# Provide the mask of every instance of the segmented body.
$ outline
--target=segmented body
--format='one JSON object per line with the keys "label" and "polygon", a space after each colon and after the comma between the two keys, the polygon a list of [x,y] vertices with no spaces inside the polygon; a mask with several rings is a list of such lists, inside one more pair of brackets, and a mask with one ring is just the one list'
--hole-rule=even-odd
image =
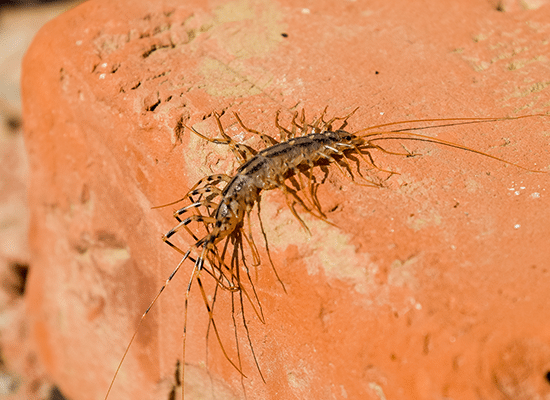
{"label": "segmented body", "polygon": [[[209,251],[220,241],[230,235],[236,228],[242,224],[244,218],[259,200],[262,191],[280,188],[286,193],[289,189],[284,183],[288,177],[314,167],[321,159],[329,161],[334,160],[334,156],[345,156],[345,151],[357,149],[357,145],[361,144],[362,140],[343,130],[307,134],[306,136],[291,139],[264,149],[241,165],[221,193],[221,199],[213,214],[215,222],[202,218],[192,217],[180,222],[180,224],[165,235],[167,240],[181,228],[194,220],[201,222],[210,222],[213,227],[212,232],[195,243],[195,248],[203,248]],[[201,189],[192,191],[187,195],[191,196],[205,192]],[[179,216],[190,209],[186,207],[174,213]],[[197,206],[204,204],[196,201]]]}

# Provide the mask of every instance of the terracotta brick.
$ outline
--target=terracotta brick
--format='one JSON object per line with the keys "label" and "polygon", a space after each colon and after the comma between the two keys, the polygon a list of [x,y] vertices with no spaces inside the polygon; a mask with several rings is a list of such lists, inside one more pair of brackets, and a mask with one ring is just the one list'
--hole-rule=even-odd
{"label": "terracotta brick", "polygon": [[[292,111],[304,107],[310,116],[329,106],[329,113],[341,115],[361,106],[350,122],[350,130],[399,120],[517,115],[547,111],[549,104],[547,42],[550,7],[502,12],[491,2],[319,1],[307,5],[291,1],[88,1],[45,26],[37,36],[24,61],[23,82],[25,133],[32,174],[30,192],[32,258],[27,300],[31,331],[45,367],[64,394],[71,399],[101,399],[140,317],[180,258],[160,237],[177,223],[170,215],[175,207],[151,208],[179,199],[199,178],[212,173],[231,173],[238,164],[226,147],[206,142],[180,126],[190,124],[209,136],[218,136],[211,112],[229,111],[221,119],[229,134],[257,147],[260,142],[239,130],[229,112],[238,111],[248,126],[276,135],[274,113],[280,109],[287,124]],[[267,261],[257,218],[252,217],[252,230],[264,262],[251,272],[267,323],[260,323],[248,304],[245,308],[251,340],[266,383],[258,375],[241,322],[237,331],[248,399],[475,398],[550,396],[546,374],[550,367],[547,284],[550,270],[548,175],[528,172],[472,153],[423,141],[377,142],[401,153],[404,147],[422,156],[407,158],[371,152],[380,167],[397,172],[379,189],[356,185],[334,168],[317,195],[333,226],[303,214],[312,236],[307,235],[285,205],[284,196],[276,190],[262,196],[262,213],[274,262],[288,293],[284,292]],[[184,293],[193,265],[187,262],[144,322],[115,383],[110,399],[167,399],[172,389],[177,360],[181,358]],[[548,169],[548,118],[434,128],[419,132],[456,142],[532,168]],[[205,349],[207,317],[196,283],[190,295],[186,360],[186,398],[243,398],[241,377],[223,355],[211,329],[207,356]],[[228,353],[237,362],[229,293],[218,293],[215,316]],[[177,240],[182,248],[194,242],[183,232]],[[209,296],[214,294],[211,281],[204,275]]]}

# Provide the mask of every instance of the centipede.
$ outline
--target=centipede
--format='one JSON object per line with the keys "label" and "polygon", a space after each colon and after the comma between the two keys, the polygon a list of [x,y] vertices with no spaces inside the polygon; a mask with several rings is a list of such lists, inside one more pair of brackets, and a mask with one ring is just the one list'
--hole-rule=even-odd
{"label": "centipede", "polygon": [[[300,213],[306,213],[331,225],[338,226],[328,218],[317,196],[320,181],[314,171],[318,169],[328,174],[333,165],[354,184],[380,189],[395,172],[378,167],[373,154],[378,151],[392,156],[413,157],[418,155],[409,151],[388,150],[383,143],[389,141],[418,140],[470,152],[531,172],[545,172],[528,168],[476,149],[415,132],[427,128],[484,123],[538,117],[548,117],[547,113],[497,118],[445,118],[399,121],[372,126],[351,132],[347,130],[348,120],[356,113],[357,107],[344,116],[328,118],[326,107],[318,117],[308,120],[304,111],[294,113],[289,126],[285,127],[280,123],[280,112],[275,113],[275,126],[279,133],[277,138],[246,126],[238,113],[234,112],[233,117],[240,128],[261,140],[265,148],[258,150],[243,143],[239,143],[226,133],[221,121],[223,114],[213,113],[220,137],[212,138],[190,126],[183,124],[184,129],[214,145],[227,146],[239,165],[232,175],[221,173],[206,176],[200,179],[180,199],[153,208],[160,208],[182,204],[173,214],[177,224],[161,237],[164,242],[181,255],[181,259],[142,315],[115,371],[105,396],[107,400],[126,357],[142,323],[161,295],[185,263],[192,265],[189,281],[186,287],[183,321],[183,362],[178,365],[177,381],[183,398],[186,337],[189,298],[193,284],[198,286],[208,317],[207,335],[213,333],[225,358],[241,376],[241,380],[247,377],[242,365],[237,338],[237,356],[235,361],[227,352],[215,318],[215,303],[220,292],[231,293],[234,330],[236,330],[235,307],[239,308],[249,347],[261,379],[266,382],[253,348],[244,311],[246,302],[261,323],[266,321],[250,269],[263,263],[251,229],[251,212],[256,209],[268,261],[282,289],[287,291],[271,257],[269,243],[260,214],[262,192],[278,189],[282,192],[287,206],[301,228],[312,235]],[[194,244],[185,249],[174,243],[172,237],[183,231]],[[207,294],[204,279],[213,280],[214,293]],[[198,225],[202,233],[197,235],[197,229],[190,229],[194,225]]]}

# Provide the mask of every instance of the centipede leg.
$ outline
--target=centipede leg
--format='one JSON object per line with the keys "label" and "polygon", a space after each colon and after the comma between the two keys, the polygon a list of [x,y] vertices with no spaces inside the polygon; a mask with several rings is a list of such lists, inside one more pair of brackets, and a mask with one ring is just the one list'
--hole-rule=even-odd
{"label": "centipede leg", "polygon": [[306,119],[305,110],[303,107],[300,115],[300,119],[299,123],[302,125],[298,125],[300,128],[301,133],[300,131],[301,136],[304,136],[308,134],[307,128],[308,128]]}
{"label": "centipede leg", "polygon": [[[207,233],[210,233],[209,225],[204,219],[205,215],[204,217],[197,208],[204,206],[207,210],[216,209],[218,206],[218,204],[211,202],[205,201],[200,202],[195,202],[181,209],[174,212],[174,217],[177,221],[181,223],[183,222],[180,216],[191,209],[196,210],[197,213],[195,219],[204,221],[204,227]],[[216,281],[218,281],[215,271],[218,268],[220,272],[220,276],[223,276],[223,261],[218,265],[209,259],[214,270],[211,271],[206,270],[209,274],[213,276]],[[195,246],[196,247],[200,241],[200,240],[190,229],[187,224],[184,224],[183,227],[192,238],[196,241]],[[166,243],[175,248],[176,248],[169,240],[165,240]],[[212,217],[213,212],[208,211],[208,217]],[[216,251],[212,251],[208,254],[212,253],[216,257]],[[193,200],[190,195],[189,197],[192,202]],[[223,286],[222,282],[218,283]],[[183,252],[179,251],[181,253]]]}
{"label": "centipede leg", "polygon": [[319,186],[317,183],[310,185],[310,194],[313,202],[316,208],[320,214],[323,218],[323,221],[327,219],[326,215],[324,214],[321,208],[320,202],[317,195],[317,191]]}
{"label": "centipede leg", "polygon": [[166,242],[167,240],[168,239],[176,233],[183,227],[194,221],[194,222],[198,222],[215,223],[215,220],[216,221],[214,217],[208,217],[200,215],[192,215],[181,222],[169,231],[164,235],[163,234],[162,240]]}
{"label": "centipede leg", "polygon": [[278,281],[279,281],[285,292],[286,294],[286,288],[284,284],[278,274],[271,256],[267,237],[261,217],[260,201],[258,201],[257,206],[257,212],[258,218],[260,225],[261,231],[264,238],[265,246],[269,261],[273,271]]}
{"label": "centipede leg", "polygon": [[[351,178],[352,182],[361,186],[374,187],[379,187],[380,185],[370,181],[366,180],[369,183],[365,184],[358,183],[355,179],[353,173],[349,164],[346,160],[347,156],[339,150],[335,148],[330,148],[333,152],[332,156],[329,156],[322,153],[318,153],[319,157],[327,159],[335,164],[343,175],[346,176],[346,174],[342,168],[342,164]],[[335,158],[334,155],[340,156],[339,160]]]}
{"label": "centipede leg", "polygon": [[201,179],[191,188],[185,196],[175,201],[161,205],[157,206],[153,206],[152,209],[157,209],[162,208],[176,204],[185,200],[188,198],[189,194],[204,182],[208,182],[208,186],[213,186],[219,184],[220,182],[224,182],[228,183],[232,178],[225,174],[214,174],[216,175],[211,175]]}
{"label": "centipede leg", "polygon": [[[265,384],[265,380],[257,359],[250,335],[246,318],[246,313],[243,298],[243,293],[246,295],[249,301],[252,306],[251,300],[244,289],[244,286],[241,285],[241,291],[231,293],[232,317],[234,327],[236,348],[239,365],[242,368],[237,323],[235,316],[236,310],[235,295],[239,295],[239,303],[241,311],[242,321],[244,327],[251,352],[258,371]],[[265,323],[261,306],[249,273],[244,254],[244,250],[242,240],[242,234],[240,230],[233,238],[233,245],[232,266],[236,271],[240,271],[239,253],[251,285],[257,302],[260,308],[261,318],[253,306],[255,313],[260,319],[262,323]],[[243,376],[241,374],[241,385],[246,399],[246,390],[244,384]]]}
{"label": "centipede leg", "polygon": [[293,136],[292,132],[288,130],[284,127],[279,124],[280,109],[276,113],[275,121],[275,125],[278,129],[279,131],[280,141],[283,142],[293,137]]}
{"label": "centipede leg", "polygon": [[[350,154],[346,154],[346,157],[356,163],[356,169],[357,173],[366,184],[361,184],[354,180],[352,180],[352,182],[361,186],[372,187],[380,188],[384,185],[380,182],[380,179],[378,182],[364,176],[360,169],[360,162],[357,158]],[[390,175],[386,178],[386,180],[395,173],[388,171],[382,170],[382,172],[386,172]],[[376,168],[379,170],[381,169]]]}
{"label": "centipede leg", "polygon": [[223,137],[223,139],[213,139],[206,136],[199,132],[195,128],[183,125],[188,129],[194,133],[198,136],[212,143],[219,144],[228,145],[230,149],[237,159],[242,163],[248,160],[253,157],[256,153],[253,149],[245,145],[237,143],[229,136],[225,133],[218,114],[214,112],[214,114],[219,130]]}
{"label": "centipede leg", "polygon": [[228,183],[231,181],[232,177],[228,175],[224,174],[215,174],[203,178],[196,182],[194,186],[189,189],[188,193],[190,193],[194,190],[196,189],[202,184],[206,182],[206,186],[214,186],[222,182]]}
{"label": "centipede leg", "polygon": [[[291,171],[292,169],[294,175],[288,179],[296,186],[298,190],[302,190],[304,188],[304,184],[302,180],[302,171],[301,171],[297,168],[291,168]],[[316,208],[316,205],[314,201],[309,199],[305,196],[306,200],[308,200],[308,202],[311,202],[312,208]],[[311,177],[311,170],[308,171],[308,176]],[[297,176],[298,177],[298,181],[292,179]],[[309,207],[305,206],[305,202],[304,204],[305,208],[309,210]],[[321,211],[319,210],[321,215],[323,215]]]}
{"label": "centipede leg", "polygon": [[[391,176],[399,173],[390,170],[386,170],[377,166],[371,154],[367,149],[365,152],[369,160],[367,161],[364,157],[364,153],[362,152],[358,152],[358,153],[363,160],[372,166],[379,171],[389,174],[388,178]],[[378,146],[377,149],[384,151],[385,150]],[[393,154],[393,155],[397,155],[398,154]]]}
{"label": "centipede leg", "polygon": [[[222,288],[230,291],[235,289],[230,285],[224,285],[223,280],[224,278],[229,283],[233,281],[225,275],[224,270],[225,263],[224,263],[222,257],[221,259],[214,248],[209,249],[206,254],[208,255],[212,254],[213,256],[218,258],[219,264],[217,264],[209,259],[213,271],[209,271],[206,267],[204,271],[211,275]],[[163,236],[163,241],[175,250],[186,257],[188,257],[193,260],[189,255],[189,252],[194,248],[198,249],[200,247],[204,245],[205,238],[198,240],[187,253],[171,242],[169,239],[175,232],[175,228]],[[189,220],[195,220],[199,221],[203,219],[203,217],[199,215],[195,215],[181,222],[178,226],[180,226]],[[204,255],[199,258],[202,267]],[[192,232],[191,234],[195,239],[196,237]],[[216,271],[220,272],[218,278]]]}
{"label": "centipede leg", "polygon": [[[242,371],[242,368],[238,367],[229,357],[222,342],[214,319],[213,310],[215,299],[214,296],[212,307],[207,299],[203,284],[200,277],[200,273],[202,269],[202,261],[206,251],[206,247],[204,247],[201,256],[196,260],[191,277],[189,281],[185,296],[184,307],[184,322],[182,346],[182,356],[185,361],[185,355],[187,332],[187,322],[189,298],[193,280],[197,280],[202,297],[209,316],[209,327],[212,326],[221,349],[225,357],[229,362],[242,376],[246,377]],[[182,385],[182,398],[183,400],[184,390],[185,375],[183,370],[181,379]],[[207,338],[208,336],[208,330],[207,332]],[[239,360],[239,366],[240,364],[240,358]]]}
{"label": "centipede leg", "polygon": [[311,133],[318,133],[322,132],[326,130],[330,130],[331,129],[326,129],[326,124],[324,120],[324,117],[327,111],[328,107],[326,105],[320,116],[318,119],[314,119],[311,124],[307,124],[311,129]]}
{"label": "centipede leg", "polygon": [[317,157],[325,159],[331,163],[335,164],[339,170],[342,174],[342,175],[347,176],[346,174],[338,162],[335,161],[337,160],[333,157],[331,157],[323,153],[320,152],[316,154],[319,156]]}
{"label": "centipede leg", "polygon": [[191,191],[186,195],[189,199],[193,199],[193,197],[198,195],[199,199],[196,200],[199,201],[203,198],[204,195],[206,201],[210,201],[214,198],[221,195],[223,190],[215,186],[203,186],[205,187],[198,188]]}
{"label": "centipede leg", "polygon": [[413,157],[416,155],[415,154],[408,151],[406,153],[394,152],[387,150],[382,147],[371,142],[369,142],[368,144],[370,148],[371,147],[381,151],[387,154],[394,155],[402,156],[407,157]]}
{"label": "centipede leg", "polygon": [[358,109],[360,107],[356,107],[354,110],[345,116],[343,117],[333,117],[332,119],[327,122],[327,126],[331,127],[333,122],[338,121],[342,121],[342,125],[337,129],[339,130],[343,130],[347,125],[347,120],[352,116],[353,116]]}
{"label": "centipede leg", "polygon": [[[239,368],[243,369],[242,368],[241,356],[239,343],[239,339],[237,322],[235,314],[236,314],[235,303],[235,297],[236,293],[231,293],[231,316],[234,329],[234,334],[235,346]],[[240,379],[243,394],[245,399],[247,398],[245,385],[244,384],[244,379],[241,374]],[[241,312],[244,319],[244,309],[241,305]]]}
{"label": "centipede leg", "polygon": [[239,124],[243,129],[260,137],[264,143],[265,146],[268,147],[272,146],[279,143],[279,142],[270,136],[253,129],[246,127],[242,121],[239,115],[235,112],[233,113]]}
{"label": "centipede leg", "polygon": [[336,161],[336,164],[343,164],[350,176],[352,181],[353,182],[358,185],[362,186],[371,187],[380,187],[380,185],[375,182],[368,180],[362,176],[360,172],[359,173],[360,176],[367,182],[366,184],[362,183],[356,181],[351,169],[351,167],[347,161],[345,156],[340,159]]}
{"label": "centipede leg", "polygon": [[218,287],[231,292],[240,290],[239,283],[235,278],[235,274],[231,267],[227,266],[224,260],[226,251],[229,243],[229,236],[225,242],[224,248],[221,254],[219,254],[216,247],[214,246],[207,251],[206,256],[212,269],[210,272],[209,268],[203,267],[203,271],[207,272],[216,282]]}
{"label": "centipede leg", "polygon": [[[255,353],[250,334],[247,322],[246,321],[244,305],[242,293],[240,291],[239,293],[239,297],[242,317],[243,325],[246,331],[246,334],[250,349],[256,366],[261,378],[265,385],[266,381],[261,370],[260,366]],[[243,387],[244,389],[244,385],[243,383]]]}
{"label": "centipede leg", "polygon": [[314,179],[312,171],[313,167],[313,164],[310,160],[309,164],[308,175],[308,186],[313,206],[316,208],[322,218],[322,219],[326,220],[326,216],[323,212],[315,190],[316,186],[318,185],[314,184]]}
{"label": "centipede leg", "polygon": [[[236,248],[240,251],[243,269],[245,272],[252,291],[253,296],[255,301],[253,302],[251,297],[245,287],[241,284],[241,291],[247,298],[255,313],[261,322],[265,324],[265,318],[263,313],[263,309],[254,285],[253,281],[250,275],[250,270],[246,262],[246,258],[244,253],[244,249],[242,241],[243,233],[238,233],[235,238],[235,242],[236,244],[234,248]],[[236,261],[235,268],[239,271],[238,258],[238,253],[235,253],[235,257],[232,258]],[[241,278],[239,272],[239,282],[242,283]],[[257,311],[254,304],[258,305]]]}
{"label": "centipede leg", "polygon": [[[296,210],[294,206],[298,202],[304,209],[307,212],[313,216],[324,221],[324,222],[336,227],[336,225],[319,215],[318,215],[308,208],[301,198],[297,195],[295,191],[283,184],[277,185],[282,191],[285,196],[285,200],[289,208],[292,213],[297,219],[301,224],[309,235],[311,235],[311,232],[303,220],[299,215]],[[295,200],[293,202],[289,199],[291,195]]]}
{"label": "centipede leg", "polygon": [[298,125],[300,124],[296,121],[299,115],[299,113],[297,110],[293,115],[293,117],[291,123],[291,135],[289,135],[289,139],[296,137],[296,129],[300,130],[301,132],[304,128],[304,126],[302,125]]}
{"label": "centipede leg", "polygon": [[[209,201],[198,201],[200,202],[195,202],[187,206],[175,211],[173,214],[174,218],[179,222],[183,222],[182,221],[180,217],[184,214],[190,210],[194,209],[198,209],[200,207],[204,207],[208,210],[211,209],[215,209],[218,207],[218,203],[216,203]],[[196,214],[200,216],[209,218],[211,216],[209,215],[208,217],[201,214]]]}
{"label": "centipede leg", "polygon": [[[202,262],[204,254],[199,258],[197,260],[193,273],[193,277],[197,280],[203,301],[208,313],[210,322],[216,336],[218,342],[223,353],[225,357],[229,362],[242,376],[247,377],[242,371],[231,359],[227,353],[221,339],[213,314],[212,309],[206,295],[200,276]],[[186,305],[188,300],[189,295],[187,292],[186,297]],[[202,252],[205,253],[205,247]]]}
{"label": "centipede leg", "polygon": [[220,132],[229,145],[231,150],[237,159],[239,159],[240,163],[247,161],[256,155],[257,152],[249,146],[235,142],[230,136],[226,134],[222,125],[218,114],[214,113],[215,118]]}

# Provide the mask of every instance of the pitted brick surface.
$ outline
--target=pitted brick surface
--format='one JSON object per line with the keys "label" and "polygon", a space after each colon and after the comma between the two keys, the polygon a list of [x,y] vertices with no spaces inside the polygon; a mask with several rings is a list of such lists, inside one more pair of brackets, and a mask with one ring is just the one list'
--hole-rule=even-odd
{"label": "pitted brick surface", "polygon": [[[471,1],[449,5],[434,1],[422,6],[408,2],[317,2],[307,9],[290,1],[220,2],[89,1],[47,25],[36,38],[25,59],[23,83],[26,140],[31,166],[30,194],[32,263],[27,302],[32,334],[47,370],[69,399],[101,399],[140,316],[177,263],[179,257],[159,237],[175,225],[171,207],[151,209],[179,198],[200,178],[211,173],[231,173],[237,165],[227,148],[204,141],[181,127],[189,123],[212,138],[218,134],[211,112],[238,111],[248,126],[276,135],[274,113],[280,109],[287,124],[292,110],[304,107],[310,116],[329,106],[329,113],[341,115],[360,105],[350,122],[350,131],[398,120],[468,116],[504,116],[540,112],[548,109],[547,6],[535,12],[519,9],[506,13],[489,4]],[[356,185],[334,168],[317,195],[333,226],[304,215],[313,235],[308,236],[290,213],[279,190],[263,194],[262,213],[275,265],[288,291],[286,295],[269,267],[256,218],[251,225],[264,264],[251,272],[267,321],[259,324],[251,307],[245,308],[251,340],[267,383],[263,383],[255,368],[242,327],[238,332],[247,396],[254,399],[475,398],[549,396],[547,304],[549,209],[547,174],[528,173],[478,155],[423,142],[401,142],[409,150],[423,155],[412,159],[372,152],[379,166],[400,173],[389,178],[382,190]],[[115,384],[111,399],[168,398],[181,349],[184,291],[193,265],[187,263],[145,321]],[[521,121],[459,126],[421,131],[531,167],[548,169],[548,121],[535,118]],[[210,330],[207,364],[204,343],[207,319],[198,287],[194,284],[189,312],[186,360],[186,397],[242,398],[239,373],[226,361]],[[229,294],[219,294],[216,306],[218,326],[232,360],[236,359]],[[229,112],[221,118],[227,133],[257,147],[259,142],[242,133]],[[403,153],[400,141],[376,143]],[[192,240],[182,232],[178,245],[190,245]]]}

